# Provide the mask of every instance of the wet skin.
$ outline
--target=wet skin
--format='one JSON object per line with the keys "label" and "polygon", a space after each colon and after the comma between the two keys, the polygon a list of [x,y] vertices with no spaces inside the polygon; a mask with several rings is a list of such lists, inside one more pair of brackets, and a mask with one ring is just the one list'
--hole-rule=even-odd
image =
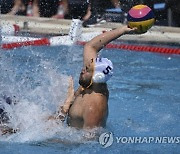
{"label": "wet skin", "polygon": [[80,92],[75,98],[73,103],[69,110],[68,119],[67,121],[70,126],[78,128],[91,128],[96,126],[99,127],[105,127],[107,118],[108,116],[108,105],[107,103],[109,94],[106,83],[93,83],[91,86],[91,80],[93,73],[93,60],[91,60],[82,70],[80,74],[79,83],[84,87],[88,87],[90,84],[90,87],[80,91]]}

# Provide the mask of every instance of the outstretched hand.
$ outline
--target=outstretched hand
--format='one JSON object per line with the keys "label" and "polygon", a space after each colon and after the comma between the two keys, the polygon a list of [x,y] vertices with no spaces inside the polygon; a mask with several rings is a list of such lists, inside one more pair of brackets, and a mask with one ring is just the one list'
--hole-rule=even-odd
{"label": "outstretched hand", "polygon": [[[71,76],[69,80],[69,83],[67,97],[66,102],[70,102],[66,104],[70,105],[68,104],[70,103],[71,105],[71,103],[74,99],[74,84],[72,76]],[[64,107],[65,110],[66,106],[65,108],[66,103],[65,102]],[[69,107],[68,106],[68,108],[69,108]]]}
{"label": "outstretched hand", "polygon": [[137,29],[137,27],[131,28],[127,25],[123,27],[125,35],[126,34],[138,34]]}
{"label": "outstretched hand", "polygon": [[62,105],[62,109],[65,110],[63,111],[67,113],[71,104],[74,99],[74,84],[72,76],[71,78],[70,76],[68,89],[67,96],[67,97],[65,101],[63,107]]}

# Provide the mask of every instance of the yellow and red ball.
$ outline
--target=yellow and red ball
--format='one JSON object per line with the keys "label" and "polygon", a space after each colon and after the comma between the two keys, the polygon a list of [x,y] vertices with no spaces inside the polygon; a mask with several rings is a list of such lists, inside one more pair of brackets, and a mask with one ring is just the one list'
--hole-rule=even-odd
{"label": "yellow and red ball", "polygon": [[146,5],[137,5],[133,7],[129,10],[127,18],[128,22],[128,25],[130,28],[137,27],[137,32],[140,33],[144,33],[148,31],[153,25],[155,21],[154,14],[151,8],[150,8]]}

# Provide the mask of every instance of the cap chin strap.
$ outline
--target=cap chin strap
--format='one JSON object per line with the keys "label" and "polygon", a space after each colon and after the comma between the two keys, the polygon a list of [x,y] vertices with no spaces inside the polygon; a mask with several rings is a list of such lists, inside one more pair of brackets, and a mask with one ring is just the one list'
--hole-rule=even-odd
{"label": "cap chin strap", "polygon": [[86,87],[82,87],[82,90],[88,89],[93,83],[92,78],[90,84]]}
{"label": "cap chin strap", "polygon": [[90,84],[85,88],[88,89],[93,83],[92,78]]}

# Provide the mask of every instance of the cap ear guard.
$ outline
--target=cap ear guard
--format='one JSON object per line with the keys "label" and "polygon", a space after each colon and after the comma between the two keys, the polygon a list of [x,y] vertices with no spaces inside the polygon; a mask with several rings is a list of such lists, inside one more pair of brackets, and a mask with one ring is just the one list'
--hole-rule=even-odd
{"label": "cap ear guard", "polygon": [[105,74],[101,72],[96,72],[98,73],[94,74],[92,80],[93,78],[93,82],[98,83],[102,83],[106,82],[105,79]]}

